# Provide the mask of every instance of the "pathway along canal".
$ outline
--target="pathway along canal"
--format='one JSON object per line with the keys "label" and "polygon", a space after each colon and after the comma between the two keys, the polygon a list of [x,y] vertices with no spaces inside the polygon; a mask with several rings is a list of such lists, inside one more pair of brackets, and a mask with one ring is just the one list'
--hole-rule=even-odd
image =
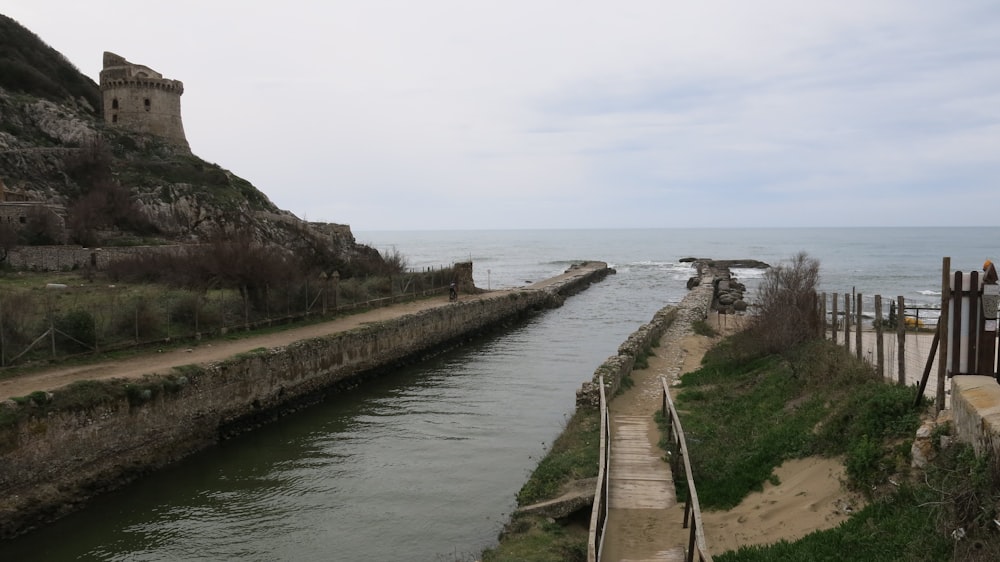
{"label": "pathway along canal", "polygon": [[665,304],[679,301],[687,272],[640,264],[628,268],[514,329],[375,380],[249,434],[237,437],[93,502],[86,509],[21,538],[0,543],[0,560],[254,561],[276,560],[403,561],[466,560],[492,544],[513,506],[516,492],[573,410],[575,391],[627,336]]}

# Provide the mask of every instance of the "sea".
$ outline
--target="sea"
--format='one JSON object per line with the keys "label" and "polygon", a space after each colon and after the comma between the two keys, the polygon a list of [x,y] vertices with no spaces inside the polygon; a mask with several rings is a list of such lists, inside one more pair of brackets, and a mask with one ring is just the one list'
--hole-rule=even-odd
{"label": "sea", "polygon": [[[486,288],[517,287],[562,272],[572,261],[601,260],[630,277],[642,278],[628,288],[639,295],[652,288],[668,302],[677,302],[687,289],[683,283],[660,284],[667,280],[684,283],[695,272],[683,258],[754,259],[773,265],[786,264],[803,252],[820,263],[820,290],[832,294],[862,294],[864,311],[873,312],[874,295],[881,295],[886,312],[889,300],[903,295],[907,306],[931,309],[940,307],[943,258],[950,258],[951,270],[980,271],[986,258],[995,261],[1000,252],[1000,227],[920,227],[888,228],[870,227],[866,228],[752,228],[566,230],[390,231],[356,233],[357,240],[385,252],[396,249],[407,257],[410,269],[438,267],[464,261],[473,261],[476,286]],[[764,270],[734,268],[733,274],[752,289]],[[938,315],[932,310],[923,312],[928,323],[933,325]]]}
{"label": "sea", "polygon": [[[832,293],[861,293],[870,311],[873,295],[904,296],[908,305],[926,306],[925,316],[939,305],[943,258],[949,257],[952,270],[978,271],[986,258],[997,262],[1000,227],[933,228],[680,229],[437,231],[355,232],[356,239],[383,251],[400,251],[411,269],[424,270],[472,260],[476,285],[490,290],[523,286],[560,273],[577,261],[602,260],[618,273],[529,320],[423,362],[401,368],[260,429],[226,441],[88,503],[83,509],[15,540],[0,541],[0,560],[203,561],[469,561],[491,546],[516,505],[516,493],[574,411],[576,391],[627,336],[663,307],[681,301],[694,270],[683,258],[754,259],[778,266],[802,251],[820,263],[820,289]],[[737,268],[734,275],[748,285],[750,300],[762,270]]]}

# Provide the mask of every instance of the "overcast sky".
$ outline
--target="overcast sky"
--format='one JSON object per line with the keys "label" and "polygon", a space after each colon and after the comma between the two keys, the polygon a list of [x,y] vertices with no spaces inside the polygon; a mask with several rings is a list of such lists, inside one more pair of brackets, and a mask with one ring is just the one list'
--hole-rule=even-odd
{"label": "overcast sky", "polygon": [[994,0],[677,1],[499,0],[210,1],[4,0],[0,10],[33,31],[96,81],[105,49],[185,83],[181,112],[193,152],[250,180],[280,206],[306,219],[352,224],[353,230],[767,226],[995,225],[1000,208],[1000,4]]}

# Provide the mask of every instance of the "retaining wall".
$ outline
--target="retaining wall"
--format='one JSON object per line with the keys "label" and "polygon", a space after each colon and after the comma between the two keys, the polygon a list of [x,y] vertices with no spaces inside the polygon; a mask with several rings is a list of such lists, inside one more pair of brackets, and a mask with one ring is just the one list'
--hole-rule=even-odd
{"label": "retaining wall", "polygon": [[111,263],[138,255],[148,255],[152,253],[175,253],[185,250],[185,245],[164,245],[162,246],[129,246],[98,248],[87,248],[79,246],[19,246],[10,250],[7,260],[10,265],[15,268],[42,271],[67,271],[92,266],[98,269],[104,269]]}
{"label": "retaining wall", "polygon": [[[141,475],[211,445],[229,433],[240,431],[272,419],[283,411],[320,399],[324,393],[348,386],[388,368],[561,303],[564,296],[578,292],[613,271],[597,262],[574,268],[541,289],[528,289],[458,302],[348,331],[272,349],[262,349],[213,364],[184,367],[169,375],[148,376],[125,386],[119,397],[48,411],[29,401],[19,405],[9,401],[2,408],[39,408],[39,415],[30,415],[18,423],[0,426],[0,538],[14,536],[74,509],[89,497],[120,486]],[[0,419],[12,413],[0,411]]]}
{"label": "retaining wall", "polygon": [[978,455],[990,450],[997,459],[1000,452],[1000,384],[991,376],[959,375],[951,378],[951,418],[957,439],[972,445]]}

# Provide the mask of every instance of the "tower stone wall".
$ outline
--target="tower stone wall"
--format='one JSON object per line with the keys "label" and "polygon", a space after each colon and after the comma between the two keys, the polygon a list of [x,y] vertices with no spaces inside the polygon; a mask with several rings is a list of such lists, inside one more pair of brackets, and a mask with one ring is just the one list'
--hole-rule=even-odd
{"label": "tower stone wall", "polygon": [[104,121],[110,126],[119,127],[141,133],[159,136],[184,149],[190,150],[184,131],[181,116],[180,97],[183,93],[183,85],[181,81],[163,78],[161,74],[143,65],[131,63],[115,53],[104,52],[103,68],[100,74],[100,87],[102,92]]}

